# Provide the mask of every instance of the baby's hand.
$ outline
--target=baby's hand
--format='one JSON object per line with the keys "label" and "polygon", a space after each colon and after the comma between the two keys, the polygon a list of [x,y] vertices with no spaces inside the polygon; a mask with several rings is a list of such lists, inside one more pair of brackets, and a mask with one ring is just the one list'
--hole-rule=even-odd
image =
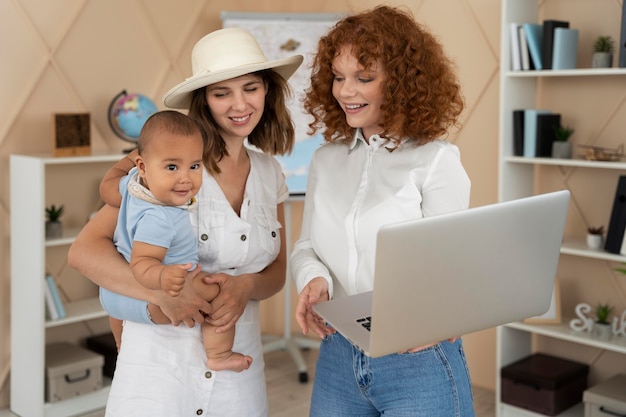
{"label": "baby's hand", "polygon": [[192,266],[191,262],[186,264],[175,264],[166,266],[161,273],[160,278],[161,287],[169,296],[175,297],[179,295],[184,285],[186,276],[188,271]]}

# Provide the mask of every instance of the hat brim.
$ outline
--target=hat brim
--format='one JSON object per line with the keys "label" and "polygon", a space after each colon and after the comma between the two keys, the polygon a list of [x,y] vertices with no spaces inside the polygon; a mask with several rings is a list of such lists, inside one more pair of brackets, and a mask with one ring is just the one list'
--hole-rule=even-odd
{"label": "hat brim", "polygon": [[163,97],[163,101],[166,106],[170,108],[185,109],[189,107],[191,100],[191,96],[193,91],[212,84],[234,78],[251,73],[267,69],[273,70],[287,80],[292,76],[299,67],[303,61],[303,55],[296,55],[291,57],[259,63],[244,65],[229,69],[211,72],[207,72],[195,75],[178,84],[165,93]]}

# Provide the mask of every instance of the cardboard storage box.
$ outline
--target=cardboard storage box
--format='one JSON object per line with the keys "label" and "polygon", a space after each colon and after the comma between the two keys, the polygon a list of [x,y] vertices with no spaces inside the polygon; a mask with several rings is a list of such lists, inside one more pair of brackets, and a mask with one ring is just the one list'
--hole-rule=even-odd
{"label": "cardboard storage box", "polygon": [[501,369],[501,401],[515,406],[546,415],[553,416],[582,401],[583,393],[587,386],[588,365],[544,354],[536,353]]}
{"label": "cardboard storage box", "polygon": [[620,416],[626,416],[626,374],[618,374],[609,379],[594,386],[584,391],[583,398],[585,405],[585,417],[597,417]]}
{"label": "cardboard storage box", "polygon": [[117,350],[114,337],[112,333],[103,334],[89,337],[86,340],[86,348],[100,354],[104,355],[104,362],[103,375],[112,378],[114,373],[117,357]]}
{"label": "cardboard storage box", "polygon": [[73,344],[63,342],[46,345],[46,402],[56,402],[101,389],[102,385],[102,368],[104,359],[101,355]]}

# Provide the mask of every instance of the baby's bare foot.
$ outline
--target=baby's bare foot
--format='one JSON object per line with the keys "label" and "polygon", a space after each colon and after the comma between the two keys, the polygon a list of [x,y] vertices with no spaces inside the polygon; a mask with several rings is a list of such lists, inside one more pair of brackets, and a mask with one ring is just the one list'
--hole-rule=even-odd
{"label": "baby's bare foot", "polygon": [[245,370],[249,369],[252,363],[252,357],[244,355],[240,353],[232,352],[228,352],[216,358],[209,358],[207,362],[208,367],[213,370],[218,371],[225,370],[229,370],[237,372],[241,372]]}

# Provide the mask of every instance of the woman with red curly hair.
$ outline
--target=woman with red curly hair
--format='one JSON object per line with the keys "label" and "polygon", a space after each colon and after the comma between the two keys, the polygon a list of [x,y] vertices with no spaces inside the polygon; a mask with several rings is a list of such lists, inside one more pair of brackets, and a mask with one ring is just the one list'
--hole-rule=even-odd
{"label": "woman with red curly hair", "polygon": [[427,417],[474,416],[471,385],[461,339],[453,339],[377,358],[368,357],[341,335],[326,325],[312,310],[312,304],[373,290],[376,232],[384,224],[437,215],[468,208],[471,184],[461,162],[459,148],[445,140],[450,128],[460,127],[459,117],[465,105],[453,66],[435,37],[408,13],[396,8],[381,6],[372,10],[343,18],[320,39],[312,68],[311,86],[304,100],[305,109],[312,115],[311,134],[322,129],[325,142],[315,153],[311,161],[301,235],[291,256],[293,274],[299,294],[296,317],[304,333],[311,330],[323,338],[317,363],[310,412],[310,416],[398,416]]}

